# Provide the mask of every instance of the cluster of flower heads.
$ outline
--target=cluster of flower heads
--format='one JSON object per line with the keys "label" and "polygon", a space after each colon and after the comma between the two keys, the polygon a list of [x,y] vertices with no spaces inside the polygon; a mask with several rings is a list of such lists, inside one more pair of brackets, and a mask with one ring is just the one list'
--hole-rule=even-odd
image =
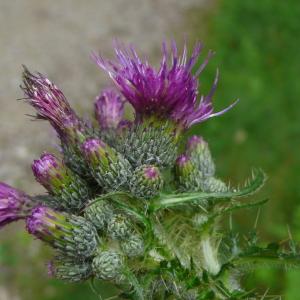
{"label": "cluster of flower heads", "polygon": [[[108,73],[116,85],[116,89],[111,88],[103,90],[96,99],[95,108],[96,124],[92,126],[83,121],[70,106],[62,92],[48,79],[40,73],[32,73],[24,67],[22,88],[25,94],[25,100],[37,110],[37,118],[48,120],[57,133],[61,146],[61,156],[45,152],[31,164],[35,179],[48,191],[47,195],[33,197],[0,182],[0,226],[25,218],[28,232],[55,249],[55,255],[49,266],[50,273],[61,279],[73,282],[85,280],[91,277],[118,282],[124,280],[124,270],[130,266],[130,260],[140,258],[146,251],[151,252],[151,245],[146,245],[145,232],[140,219],[133,213],[110,201],[109,194],[121,192],[128,196],[126,200],[118,199],[118,201],[132,201],[135,207],[147,212],[148,203],[159,196],[165,186],[164,172],[167,168],[173,173],[175,186],[178,191],[226,191],[226,185],[215,177],[215,167],[206,142],[202,138],[194,136],[188,141],[185,153],[179,156],[178,145],[184,132],[192,125],[226,112],[231,106],[215,114],[212,103],[212,98],[218,79],[218,73],[209,95],[198,97],[198,77],[205,67],[211,54],[192,74],[192,69],[196,66],[202,48],[200,44],[196,45],[189,59],[186,46],[180,56],[174,42],[169,53],[164,43],[160,67],[156,69],[146,61],[142,61],[132,47],[128,49],[119,45],[115,50],[116,62],[94,55],[94,59],[98,65]],[[127,103],[133,107],[135,116],[134,120],[125,120],[124,107]]]}

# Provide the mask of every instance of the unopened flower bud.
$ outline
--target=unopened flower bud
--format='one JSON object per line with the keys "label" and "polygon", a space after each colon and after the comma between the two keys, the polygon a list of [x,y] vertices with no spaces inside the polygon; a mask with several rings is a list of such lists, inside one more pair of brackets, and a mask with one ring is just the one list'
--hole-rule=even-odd
{"label": "unopened flower bud", "polygon": [[161,167],[166,167],[172,165],[176,159],[177,151],[177,145],[178,141],[176,137],[176,128],[172,122],[166,122],[153,118],[149,118],[140,123],[133,124],[128,130],[124,130],[120,135],[122,138],[118,143],[117,148],[129,161],[133,166],[137,167],[146,164],[152,164]]}
{"label": "unopened flower bud", "polygon": [[95,106],[95,111],[96,117],[102,130],[111,129],[116,129],[123,118],[124,114],[124,101],[121,96],[116,90],[108,88],[108,89],[103,90],[100,94],[96,99]]}
{"label": "unopened flower bud", "polygon": [[121,247],[125,255],[126,255],[129,257],[136,257],[142,255],[144,252],[144,242],[141,236],[140,236],[136,234],[130,236],[125,240],[121,242]]}
{"label": "unopened flower bud", "polygon": [[108,221],[107,230],[108,235],[113,239],[124,239],[128,237],[132,232],[133,231],[128,216],[127,216],[123,214],[117,214],[112,216],[110,220]]}
{"label": "unopened flower bud", "polygon": [[191,159],[187,155],[183,154],[177,158],[175,166],[175,170],[176,176],[180,190],[185,191],[199,191],[201,190],[201,186],[202,174],[198,169],[196,169],[194,164]]}
{"label": "unopened flower bud", "polygon": [[212,158],[209,148],[208,143],[204,141],[202,137],[196,136],[194,135],[188,140],[186,150],[187,154],[191,157],[191,159],[197,168],[200,170],[204,177],[209,177],[214,176],[215,172],[215,165]]}
{"label": "unopened flower bud", "polygon": [[95,253],[97,246],[97,233],[95,227],[88,221],[82,217],[58,212],[50,208],[43,206],[38,206],[33,210],[31,215],[27,219],[27,229],[29,233],[42,240],[50,245],[64,255],[71,257],[75,257],[79,259],[90,257]]}
{"label": "unopened flower bud", "polygon": [[30,214],[33,207],[35,203],[28,195],[23,192],[12,187],[4,183],[0,182],[0,228],[9,223],[22,219],[26,218]]}
{"label": "unopened flower bud", "polygon": [[107,201],[103,200],[102,201],[98,201],[90,205],[85,208],[85,218],[91,222],[99,230],[104,228],[107,223],[111,218],[113,215],[113,208]]}
{"label": "unopened flower bud", "polygon": [[104,188],[107,192],[108,191],[114,190],[122,188],[127,188],[128,183],[128,179],[131,175],[131,166],[127,160],[120,154],[102,141],[98,139],[87,139],[82,145],[82,151],[91,169],[91,173],[100,186]]}
{"label": "unopened flower bud", "polygon": [[130,181],[130,189],[132,193],[137,197],[146,199],[150,199],[158,195],[163,186],[163,180],[161,174],[159,170],[156,166],[150,165],[142,165],[135,170],[132,177]]}
{"label": "unopened flower bud", "polygon": [[84,281],[88,279],[92,274],[92,267],[90,262],[86,261],[71,260],[67,258],[66,260],[64,257],[64,260],[60,260],[48,263],[48,273],[52,276],[58,279],[71,283],[76,283]]}
{"label": "unopened flower bud", "polygon": [[23,84],[22,88],[25,94],[27,102],[37,110],[37,118],[48,120],[60,137],[65,142],[69,142],[73,140],[77,140],[77,134],[83,134],[85,130],[84,128],[84,124],[72,108],[61,90],[46,77],[40,73],[32,73],[24,66],[23,77]]}
{"label": "unopened flower bud", "polygon": [[107,250],[109,251],[104,251],[100,253],[93,259],[92,266],[94,274],[98,279],[107,280],[116,280],[121,277],[121,273],[123,265],[123,258],[121,254],[113,250]]}
{"label": "unopened flower bud", "polygon": [[45,153],[38,160],[34,160],[32,167],[33,172],[37,181],[43,185],[47,189],[49,193],[55,197],[57,202],[56,207],[58,208],[62,208],[69,211],[75,210],[80,208],[85,201],[89,198],[89,192],[87,184],[76,174],[69,169],[59,160],[55,156],[51,154]]}

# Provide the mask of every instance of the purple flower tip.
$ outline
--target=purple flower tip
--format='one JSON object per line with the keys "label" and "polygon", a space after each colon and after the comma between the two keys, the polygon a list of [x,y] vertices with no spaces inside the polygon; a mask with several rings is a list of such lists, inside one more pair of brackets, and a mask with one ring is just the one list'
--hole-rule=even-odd
{"label": "purple flower tip", "polygon": [[144,175],[146,178],[150,180],[154,180],[160,177],[160,173],[158,168],[154,166],[146,166],[144,169]]}
{"label": "purple flower tip", "polygon": [[102,141],[100,139],[96,139],[90,138],[91,139],[87,139],[82,145],[81,148],[83,152],[86,156],[89,156],[90,154],[94,154],[98,152],[100,149],[104,149],[106,148],[106,144]]}
{"label": "purple flower tip", "polygon": [[45,206],[40,205],[33,209],[31,214],[26,220],[26,226],[27,230],[30,234],[34,235],[39,238],[40,238],[39,233],[40,235],[40,232],[44,231],[44,224],[49,217],[51,218],[49,214],[49,213],[53,210]]}
{"label": "purple flower tip", "polygon": [[135,110],[138,119],[145,117],[154,115],[159,118],[170,119],[178,123],[185,128],[187,128],[194,124],[202,122],[207,119],[224,113],[231,108],[234,104],[222,111],[217,113],[213,113],[212,97],[215,91],[218,80],[218,70],[211,89],[208,95],[201,97],[199,102],[197,98],[198,92],[198,77],[204,69],[213,53],[209,52],[208,56],[193,75],[192,70],[198,60],[202,49],[202,45],[197,43],[190,57],[188,57],[186,44],[180,56],[174,41],[169,51],[165,43],[163,43],[162,50],[162,57],[159,69],[156,69],[149,64],[147,60],[142,61],[132,46],[128,48],[118,44],[115,48],[116,61],[105,60],[102,56],[94,55],[93,57],[96,63],[109,74],[126,99],[131,103]]}
{"label": "purple flower tip", "polygon": [[103,91],[100,94],[96,99],[95,106],[95,111],[96,117],[102,129],[107,129],[111,128],[116,129],[123,118],[124,114],[124,101],[121,96],[117,91],[113,89],[108,88]]}
{"label": "purple flower tip", "polygon": [[31,73],[24,65],[23,78],[23,86],[20,86],[24,92],[25,96],[25,100],[37,110],[37,118],[44,119],[48,120],[58,133],[60,136],[64,134],[66,124],[73,127],[79,126],[80,121],[76,114],[71,107],[61,90],[56,87],[50,80],[40,73]]}
{"label": "purple flower tip", "polygon": [[180,167],[184,167],[186,163],[188,163],[190,160],[188,156],[184,154],[181,154],[176,160],[176,165]]}
{"label": "purple flower tip", "polygon": [[30,197],[23,192],[16,189],[4,183],[0,182],[0,228],[7,224],[14,221],[25,218],[26,216],[30,214],[31,209],[34,204]]}
{"label": "purple flower tip", "polygon": [[45,153],[39,158],[41,159],[35,160],[32,164],[32,170],[35,177],[37,181],[43,185],[44,187],[50,191],[53,189],[54,180],[56,181],[62,179],[62,178],[65,174],[66,170],[64,166],[53,154]]}
{"label": "purple flower tip", "polygon": [[200,136],[194,135],[192,136],[188,139],[186,147],[187,151],[189,151],[189,152],[195,149],[198,145],[207,144],[206,141]]}

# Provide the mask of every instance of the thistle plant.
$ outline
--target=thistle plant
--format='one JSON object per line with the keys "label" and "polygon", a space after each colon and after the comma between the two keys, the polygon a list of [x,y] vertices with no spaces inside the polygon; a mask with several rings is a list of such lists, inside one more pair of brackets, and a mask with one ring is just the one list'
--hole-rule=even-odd
{"label": "thistle plant", "polygon": [[[223,114],[232,108],[238,101],[218,113],[213,110],[212,98],[218,82],[218,71],[209,94],[199,96],[199,77],[210,59],[211,52],[202,64],[198,64],[202,46],[197,43],[190,57],[185,46],[180,56],[174,42],[169,50],[165,42],[162,47],[162,59],[158,70],[145,61],[141,60],[134,49],[117,45],[115,49],[116,61],[110,61],[94,53],[93,59],[100,68],[107,72],[116,87],[101,91],[95,102],[95,126],[88,125],[76,114],[59,88],[43,75],[39,73],[32,73],[24,66],[22,88],[25,94],[25,100],[37,110],[37,118],[47,120],[57,133],[61,150],[61,156],[45,153],[31,164],[35,178],[47,191],[45,195],[30,196],[3,183],[0,184],[0,226],[22,219],[26,221],[26,230],[53,249],[53,256],[48,265],[49,274],[59,279],[72,283],[90,281],[94,290],[95,281],[100,280],[115,284],[119,293],[115,298],[126,299],[260,299],[256,290],[247,291],[240,282],[251,265],[264,264],[300,265],[300,250],[292,240],[286,243],[259,244],[255,229],[243,239],[231,229],[222,228],[222,220],[230,218],[233,211],[250,208],[260,208],[268,200],[254,201],[249,198],[262,187],[266,179],[264,172],[259,169],[253,171],[251,177],[240,187],[233,187],[217,176],[216,167],[208,144],[201,135],[186,138],[192,125]],[[126,120],[124,113],[124,106],[130,106],[134,113],[134,120]],[[97,297],[102,300],[101,293],[97,292]]]}

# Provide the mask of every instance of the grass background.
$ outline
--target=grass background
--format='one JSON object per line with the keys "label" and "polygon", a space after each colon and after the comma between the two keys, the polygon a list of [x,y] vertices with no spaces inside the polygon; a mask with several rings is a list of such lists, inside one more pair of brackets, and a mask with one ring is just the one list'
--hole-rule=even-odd
{"label": "grass background", "polygon": [[[220,67],[220,82],[215,98],[216,109],[221,109],[237,98],[241,100],[236,107],[223,116],[194,127],[191,132],[203,135],[208,140],[217,163],[219,176],[234,184],[241,183],[250,173],[252,167],[262,167],[270,177],[260,197],[268,196],[270,201],[261,213],[259,221],[260,237],[268,242],[287,238],[287,225],[289,225],[294,238],[300,242],[300,110],[299,106],[300,96],[299,74],[300,66],[299,50],[300,46],[300,5],[298,0],[277,1],[273,0],[221,0],[208,2],[207,9],[192,9],[187,13],[186,22],[187,30],[194,40],[204,40],[207,48],[216,50],[216,54],[201,78],[204,93],[212,82],[216,66]],[[1,265],[0,280],[11,288],[20,291],[23,300],[31,300],[94,299],[87,285],[66,285],[41,275],[44,271],[44,258],[47,254],[47,250],[39,251],[40,243],[32,244],[29,236],[20,232],[16,237],[14,229],[8,229],[15,234],[7,237],[0,245],[0,255]],[[252,272],[245,280],[245,284],[250,288],[254,286],[263,291],[269,287],[272,294],[282,294],[284,299],[294,300],[299,298],[300,271],[296,269],[285,270],[263,266]],[[235,214],[235,227],[245,232],[252,228],[256,214],[252,211],[241,214]],[[30,256],[22,254],[27,247],[35,247],[36,251]]]}
{"label": "grass background", "polygon": [[[224,0],[213,3],[206,11],[191,10],[188,17],[188,23],[195,39],[205,40],[208,48],[216,49],[216,54],[203,78],[203,90],[211,84],[216,66],[220,66],[221,76],[215,99],[216,108],[221,108],[236,98],[240,99],[238,105],[224,116],[214,119],[192,130],[196,133],[203,134],[209,141],[217,163],[219,174],[235,183],[246,177],[252,167],[262,167],[268,175],[269,179],[260,197],[266,196],[271,199],[260,215],[259,228],[261,239],[267,241],[287,239],[287,224],[291,229],[292,235],[296,240],[300,241],[300,107],[300,87],[299,82],[300,58],[299,53],[300,41],[298,37],[300,33],[300,3],[296,0],[279,1],[265,0]],[[300,271],[296,269],[285,271],[263,266],[248,276],[247,286],[262,289],[270,288],[273,294],[283,294],[285,299],[297,299],[299,295],[298,287],[300,279]],[[236,216],[236,226],[242,230],[251,230],[256,214],[250,211]]]}

